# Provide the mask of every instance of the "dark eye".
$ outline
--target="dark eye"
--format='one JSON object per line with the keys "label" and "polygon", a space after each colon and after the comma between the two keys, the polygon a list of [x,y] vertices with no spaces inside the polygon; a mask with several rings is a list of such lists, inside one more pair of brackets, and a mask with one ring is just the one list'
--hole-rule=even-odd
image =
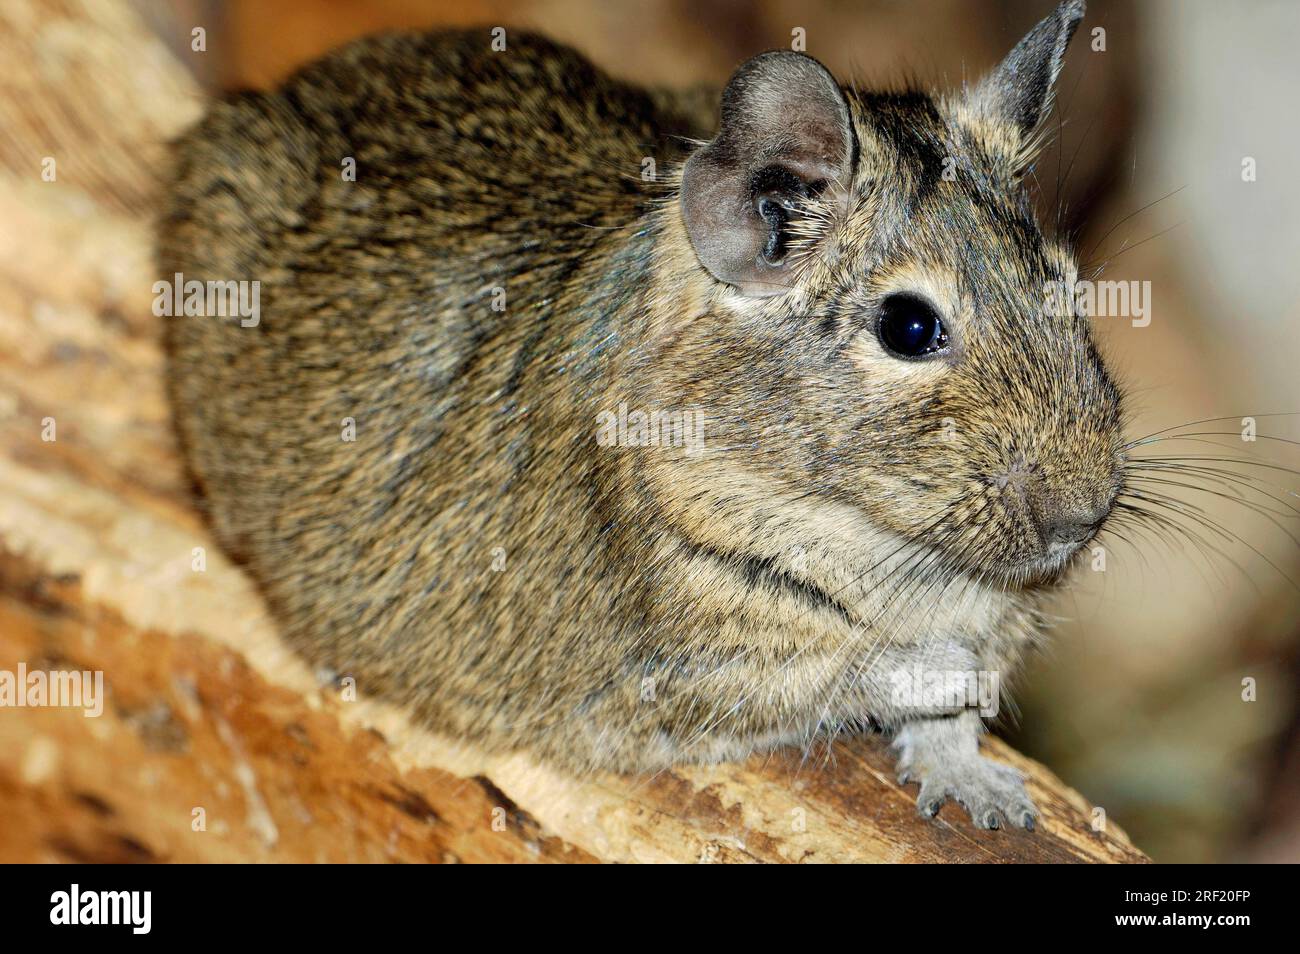
{"label": "dark eye", "polygon": [[877,326],[879,338],[887,350],[901,357],[916,358],[935,353],[946,347],[949,337],[935,309],[924,299],[910,295],[889,295],[882,304]]}

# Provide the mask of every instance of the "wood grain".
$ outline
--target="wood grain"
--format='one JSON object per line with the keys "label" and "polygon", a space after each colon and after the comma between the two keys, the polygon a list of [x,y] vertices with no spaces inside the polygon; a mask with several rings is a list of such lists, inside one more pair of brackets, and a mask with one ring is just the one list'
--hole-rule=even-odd
{"label": "wood grain", "polygon": [[[301,861],[552,862],[1145,861],[1115,824],[1094,832],[1087,802],[1042,768],[994,741],[991,752],[1025,771],[1044,816],[1039,832],[976,832],[952,805],[933,824],[917,817],[913,793],[894,784],[890,756],[878,737],[838,742],[825,756],[780,752],[738,765],[687,767],[649,778],[565,777],[520,755],[490,756],[429,735],[392,708],[321,683],[280,641],[253,586],[208,539],[176,454],[162,387],[158,321],[151,313],[150,210],[169,137],[195,118],[201,103],[187,75],[124,3],[7,5],[0,14],[0,62],[6,63],[0,130],[0,650],[0,668],[103,671],[108,701],[97,719],[73,709],[0,708],[0,861]],[[67,62],[57,71],[41,61],[53,33]],[[59,158],[56,182],[41,179],[41,157]],[[195,547],[205,550],[206,569],[192,570]]]}

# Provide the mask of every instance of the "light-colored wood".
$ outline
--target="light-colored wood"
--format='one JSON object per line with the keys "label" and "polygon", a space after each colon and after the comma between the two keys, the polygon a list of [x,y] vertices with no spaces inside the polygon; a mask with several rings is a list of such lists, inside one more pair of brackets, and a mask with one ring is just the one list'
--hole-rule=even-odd
{"label": "light-colored wood", "polygon": [[[1088,804],[1044,769],[994,742],[993,754],[1024,769],[1044,816],[1039,832],[976,832],[952,805],[933,824],[917,817],[913,793],[894,784],[890,756],[879,738],[851,739],[808,759],[783,751],[739,765],[686,767],[650,778],[567,778],[518,755],[494,758],[430,736],[389,706],[323,685],[280,642],[250,581],[228,563],[204,531],[174,447],[162,385],[159,322],[151,313],[150,206],[165,156],[164,141],[197,116],[200,98],[187,77],[125,4],[5,4],[0,22],[0,353],[0,670],[102,670],[108,701],[96,719],[71,709],[0,708],[0,861],[88,860],[193,861],[1145,861],[1116,826],[1094,832]],[[42,181],[42,158],[56,159],[57,179]],[[194,571],[195,548],[203,548],[206,570]]]}

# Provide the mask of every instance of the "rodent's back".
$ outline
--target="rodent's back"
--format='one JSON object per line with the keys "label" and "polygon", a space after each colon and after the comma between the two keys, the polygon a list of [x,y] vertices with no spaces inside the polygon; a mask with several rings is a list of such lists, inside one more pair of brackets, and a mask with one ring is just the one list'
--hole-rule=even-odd
{"label": "rodent's back", "polygon": [[[166,318],[178,429],[221,541],[254,571],[293,643],[321,664],[366,670],[370,686],[429,693],[416,676],[444,673],[435,720],[455,719],[455,697],[479,691],[471,669],[507,666],[492,654],[520,651],[510,630],[529,626],[528,609],[553,598],[504,590],[527,585],[528,574],[490,575],[491,548],[520,528],[553,559],[591,560],[592,554],[563,555],[588,511],[565,506],[562,485],[576,486],[591,465],[547,406],[604,390],[600,337],[618,329],[592,329],[585,316],[609,313],[603,297],[632,293],[625,271],[617,288],[601,283],[611,254],[636,257],[639,240],[628,230],[654,195],[639,178],[642,156],[659,155],[693,127],[645,93],[609,80],[576,53],[539,38],[511,35],[509,54],[492,52],[486,33],[387,36],[356,42],[296,75],[275,94],[243,94],[221,103],[180,143],[172,204],[160,228],[161,274],[199,280],[259,280],[261,320],[242,328],[237,317]],[[470,627],[496,627],[497,641],[467,663]],[[410,641],[413,627],[448,634],[445,640]],[[561,641],[528,652],[574,652]],[[534,497],[544,489],[559,499],[545,507]],[[355,441],[344,439],[345,418],[355,421]],[[355,182],[343,174],[348,159],[355,160]]]}

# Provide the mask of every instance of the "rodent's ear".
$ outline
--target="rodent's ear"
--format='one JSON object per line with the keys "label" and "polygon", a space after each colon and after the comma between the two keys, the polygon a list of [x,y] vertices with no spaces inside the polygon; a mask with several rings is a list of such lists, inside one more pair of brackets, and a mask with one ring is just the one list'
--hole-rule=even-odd
{"label": "rodent's ear", "polygon": [[1012,124],[1017,130],[1023,143],[1027,143],[1043,118],[1050,112],[1054,96],[1054,87],[1070,40],[1085,13],[1084,0],[1065,0],[1023,38],[996,69],[971,94],[974,105],[986,115]]}
{"label": "rodent's ear", "polygon": [[745,294],[759,296],[780,294],[789,288],[788,245],[790,217],[800,215],[800,205],[819,195],[836,202],[847,196],[854,146],[849,111],[841,89],[825,67],[809,56],[789,51],[773,51],[748,60],[732,77],[722,97],[720,130],[713,140],[696,151],[685,164],[680,201],[687,231],[700,262],[714,277],[737,287]]}

